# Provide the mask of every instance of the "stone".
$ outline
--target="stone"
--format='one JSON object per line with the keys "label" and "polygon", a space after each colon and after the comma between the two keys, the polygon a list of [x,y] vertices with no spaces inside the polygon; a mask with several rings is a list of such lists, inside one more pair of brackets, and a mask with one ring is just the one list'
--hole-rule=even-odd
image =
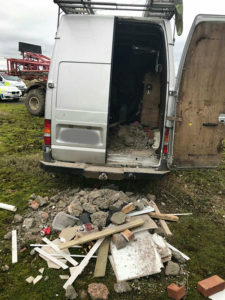
{"label": "stone", "polygon": [[88,203],[84,203],[83,205],[83,209],[87,212],[91,214],[96,212],[97,210],[95,205]]}
{"label": "stone", "polygon": [[80,217],[79,216],[80,220],[83,224],[87,224],[91,223],[90,214],[86,212],[84,212]]}
{"label": "stone", "polygon": [[106,221],[108,216],[108,212],[104,212],[100,211],[98,212],[96,212],[91,215],[91,220],[92,224],[97,226],[98,227],[105,227],[106,225]]}
{"label": "stone", "polygon": [[36,253],[34,249],[33,249],[30,251],[30,255],[35,255]]}
{"label": "stone", "polygon": [[165,274],[168,276],[175,276],[179,275],[180,270],[180,266],[178,264],[171,261],[169,261],[167,265],[165,270]]}
{"label": "stone", "polygon": [[103,190],[95,190],[91,192],[90,192],[88,196],[88,200],[91,202],[93,202],[95,199],[100,198],[101,198],[103,194],[102,191]]}
{"label": "stone", "polygon": [[82,214],[83,210],[82,206],[81,206],[80,202],[76,201],[72,201],[68,207],[68,212],[73,216],[79,217]]}
{"label": "stone", "polygon": [[112,215],[111,220],[111,222],[116,225],[120,225],[124,223],[126,219],[126,214],[122,212],[116,212]]}
{"label": "stone", "polygon": [[49,215],[47,212],[42,212],[41,214],[41,218],[45,219],[46,221],[48,219]]}
{"label": "stone", "polygon": [[80,291],[79,294],[80,299],[83,300],[88,299],[88,295],[87,291],[83,289],[83,290]]}
{"label": "stone", "polygon": [[30,195],[29,199],[31,200],[35,200],[37,196],[36,195],[35,193],[34,193]]}
{"label": "stone", "polygon": [[42,207],[48,204],[49,200],[48,202],[48,197],[44,197],[38,196],[37,197],[35,200],[40,206],[41,207]]}
{"label": "stone", "polygon": [[119,282],[114,284],[114,289],[116,293],[123,293],[130,292],[132,289],[129,283],[124,281],[123,282]]}
{"label": "stone", "polygon": [[88,285],[88,293],[90,296],[92,300],[107,300],[108,298],[109,293],[108,289],[104,284],[100,283],[92,283]]}
{"label": "stone", "polygon": [[79,296],[78,295],[72,285],[69,285],[66,289],[65,297],[68,299],[75,299]]}
{"label": "stone", "polygon": [[28,230],[34,226],[34,218],[25,218],[23,222],[23,223],[22,227],[26,230]]}
{"label": "stone", "polygon": [[37,203],[37,202],[33,200],[29,202],[29,207],[33,209],[33,210],[37,210],[39,207],[39,203]]}
{"label": "stone", "polygon": [[171,284],[167,287],[167,291],[168,297],[174,299],[174,300],[178,300],[182,299],[185,295],[186,294],[186,290],[184,285],[180,287],[173,283]]}
{"label": "stone", "polygon": [[147,199],[148,197],[149,201],[151,201],[155,202],[156,200],[156,196],[152,194],[147,194]]}
{"label": "stone", "polygon": [[110,204],[109,199],[102,197],[101,198],[97,198],[92,201],[92,205],[93,204],[98,207],[98,208],[103,210],[108,209]]}
{"label": "stone", "polygon": [[135,202],[134,203],[134,204],[136,208],[136,210],[140,211],[144,209],[144,205],[141,201],[137,201]]}
{"label": "stone", "polygon": [[172,249],[172,255],[177,262],[182,264],[186,262],[185,258],[179,253],[180,252],[174,251]]}
{"label": "stone", "polygon": [[112,237],[112,240],[118,250],[123,248],[127,246],[128,243],[122,234],[118,233],[116,235],[115,233]]}
{"label": "stone", "polygon": [[21,215],[17,214],[14,216],[14,221],[13,219],[14,223],[21,223],[23,221],[23,217]]}
{"label": "stone", "polygon": [[50,200],[51,201],[56,203],[57,202],[60,200],[60,196],[59,195],[55,195],[51,197]]}
{"label": "stone", "polygon": [[8,271],[9,270],[9,266],[8,265],[4,265],[3,267],[2,265],[2,270],[4,271]]}
{"label": "stone", "polygon": [[123,201],[119,200],[109,206],[109,210],[116,211],[121,210],[123,206]]}
{"label": "stone", "polygon": [[141,202],[143,203],[145,207],[149,206],[149,201],[145,198],[141,198]]}
{"label": "stone", "polygon": [[216,275],[215,275],[206,279],[199,281],[197,287],[198,291],[205,297],[208,297],[225,289],[225,282],[223,279]]}

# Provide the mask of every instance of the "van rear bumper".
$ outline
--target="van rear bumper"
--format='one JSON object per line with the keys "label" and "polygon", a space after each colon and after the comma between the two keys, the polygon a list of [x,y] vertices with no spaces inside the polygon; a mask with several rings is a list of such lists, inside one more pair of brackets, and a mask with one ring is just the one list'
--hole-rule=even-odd
{"label": "van rear bumper", "polygon": [[101,180],[107,180],[107,179],[111,180],[134,179],[139,179],[149,177],[153,175],[157,175],[161,176],[169,173],[169,170],[159,170],[152,168],[142,168],[122,167],[100,166],[96,166],[88,164],[82,163],[75,163],[56,161],[48,162],[44,161],[40,161],[41,166],[44,170],[49,171],[55,172],[59,171],[62,172],[70,172],[79,175],[81,175],[87,178],[97,178]]}

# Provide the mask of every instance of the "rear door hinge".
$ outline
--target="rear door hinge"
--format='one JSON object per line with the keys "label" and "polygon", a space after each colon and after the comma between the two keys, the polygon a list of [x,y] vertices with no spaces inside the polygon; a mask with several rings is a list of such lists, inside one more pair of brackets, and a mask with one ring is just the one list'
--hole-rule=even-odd
{"label": "rear door hinge", "polygon": [[177,90],[170,90],[169,93],[170,97],[171,96],[177,97]]}

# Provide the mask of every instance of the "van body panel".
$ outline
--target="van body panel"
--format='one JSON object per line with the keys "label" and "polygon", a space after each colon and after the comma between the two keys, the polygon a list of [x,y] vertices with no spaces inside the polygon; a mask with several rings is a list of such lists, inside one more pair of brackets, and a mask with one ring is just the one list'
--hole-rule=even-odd
{"label": "van body panel", "polygon": [[112,46],[114,27],[114,17],[110,16],[108,17],[67,15],[62,17],[61,23],[57,34],[53,62],[53,73],[52,82],[54,87],[52,93],[52,125],[51,136],[52,142],[51,146],[53,159],[63,161],[92,163],[101,164],[105,164],[109,97],[110,80],[111,72]]}
{"label": "van body panel", "polygon": [[177,119],[174,132],[174,137],[170,145],[173,150],[173,162],[171,167],[178,168],[187,168],[216,167],[220,164],[223,147],[223,142],[225,134],[225,126],[218,119],[220,114],[225,113],[225,86],[224,82],[225,74],[225,16],[198,15],[195,19],[185,46],[178,74],[177,88],[178,92],[175,119]]}

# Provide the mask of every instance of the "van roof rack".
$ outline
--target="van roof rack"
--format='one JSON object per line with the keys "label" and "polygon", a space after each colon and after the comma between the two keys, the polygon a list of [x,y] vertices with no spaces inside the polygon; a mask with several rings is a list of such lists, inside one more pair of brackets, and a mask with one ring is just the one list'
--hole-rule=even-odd
{"label": "van roof rack", "polygon": [[80,0],[54,0],[54,1],[64,13],[69,14],[95,14],[95,12],[99,10],[116,11],[127,11],[142,12],[144,17],[155,17],[162,18],[171,19],[175,13],[175,5],[177,0],[146,0],[146,4],[122,3],[110,2],[102,1]]}

